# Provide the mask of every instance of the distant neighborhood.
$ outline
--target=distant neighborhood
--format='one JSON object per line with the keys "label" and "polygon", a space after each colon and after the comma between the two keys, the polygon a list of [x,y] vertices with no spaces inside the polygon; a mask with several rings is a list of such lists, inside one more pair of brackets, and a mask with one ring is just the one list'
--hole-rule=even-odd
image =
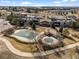
{"label": "distant neighborhood", "polygon": [[[62,26],[63,25],[65,27],[79,27],[78,25],[79,23],[79,8],[77,7],[65,7],[67,8],[63,7],[59,8],[60,7],[33,7],[35,8],[31,7],[0,7],[0,18],[5,19],[8,21],[13,25],[22,26],[26,26],[28,23],[30,26],[30,22],[34,21],[39,24],[36,25],[48,26],[52,26],[53,23],[55,26]],[[76,24],[76,25],[73,24],[77,23]]]}

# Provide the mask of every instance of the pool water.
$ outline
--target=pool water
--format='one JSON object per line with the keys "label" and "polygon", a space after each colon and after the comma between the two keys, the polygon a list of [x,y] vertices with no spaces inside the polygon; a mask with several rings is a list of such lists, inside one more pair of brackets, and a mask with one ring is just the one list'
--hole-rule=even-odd
{"label": "pool water", "polygon": [[36,37],[37,33],[30,31],[19,31],[19,32],[12,34],[14,35],[26,38],[33,39]]}
{"label": "pool water", "polygon": [[47,36],[43,38],[42,41],[44,44],[49,45],[53,45],[51,46],[58,44],[59,41],[55,38],[53,37],[49,37]]}
{"label": "pool water", "polygon": [[44,39],[46,40],[45,41],[49,43],[52,43],[53,41],[53,39],[49,37]]}

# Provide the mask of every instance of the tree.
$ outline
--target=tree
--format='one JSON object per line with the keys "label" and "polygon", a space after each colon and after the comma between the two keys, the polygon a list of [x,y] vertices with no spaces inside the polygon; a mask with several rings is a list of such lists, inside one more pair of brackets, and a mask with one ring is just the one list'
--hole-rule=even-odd
{"label": "tree", "polygon": [[35,13],[38,13],[38,10],[36,8]]}
{"label": "tree", "polygon": [[63,30],[63,28],[62,26],[59,30],[59,32],[61,32],[62,34]]}
{"label": "tree", "polygon": [[2,16],[0,12],[0,18]]}
{"label": "tree", "polygon": [[13,18],[11,22],[12,25],[16,25],[17,21],[17,19]]}
{"label": "tree", "polygon": [[27,9],[27,12],[30,13],[31,13],[31,9]]}
{"label": "tree", "polygon": [[17,7],[15,7],[14,6],[13,11],[17,11]]}
{"label": "tree", "polygon": [[58,32],[57,28],[55,27],[54,23],[50,23],[50,27],[54,29]]}
{"label": "tree", "polygon": [[77,22],[73,22],[73,28],[76,29],[74,28],[79,28],[79,21],[75,21]]}
{"label": "tree", "polygon": [[12,15],[9,15],[8,17],[7,15],[7,19],[11,24],[11,20],[12,21],[14,17]]}
{"label": "tree", "polygon": [[68,30],[69,29],[64,29],[63,32],[64,35],[69,35],[70,34]]}
{"label": "tree", "polygon": [[35,30],[36,30],[36,26],[34,22],[32,24],[32,29]]}

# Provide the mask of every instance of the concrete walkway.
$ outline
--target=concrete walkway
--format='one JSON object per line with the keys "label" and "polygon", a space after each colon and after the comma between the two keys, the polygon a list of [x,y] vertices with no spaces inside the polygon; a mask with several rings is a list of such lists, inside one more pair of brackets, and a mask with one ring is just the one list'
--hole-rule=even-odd
{"label": "concrete walkway", "polygon": [[79,42],[74,44],[69,45],[62,48],[59,48],[55,49],[55,51],[54,50],[51,50],[43,52],[43,51],[39,53],[40,52],[35,53],[23,52],[19,50],[18,50],[12,46],[12,44],[6,39],[2,37],[0,37],[0,41],[4,42],[8,49],[13,53],[19,56],[28,57],[30,57],[41,56],[48,55],[54,53],[56,51],[57,51],[64,50],[72,48],[76,46],[79,46]]}

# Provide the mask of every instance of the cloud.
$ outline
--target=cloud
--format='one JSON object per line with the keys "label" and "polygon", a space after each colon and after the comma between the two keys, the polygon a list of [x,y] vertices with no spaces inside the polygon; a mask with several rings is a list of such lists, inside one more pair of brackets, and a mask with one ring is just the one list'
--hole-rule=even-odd
{"label": "cloud", "polygon": [[24,2],[26,1],[22,2],[21,1],[21,5],[25,5],[32,4],[31,2],[26,2],[28,1]]}
{"label": "cloud", "polygon": [[59,6],[70,7],[79,7],[79,3],[58,3],[56,4],[51,4],[54,6]]}
{"label": "cloud", "polygon": [[[27,0],[0,0],[0,7],[1,5],[8,6],[6,5],[11,6],[79,6],[79,0],[54,0],[50,1],[48,0],[44,1],[40,0],[41,1],[43,1],[39,3],[39,0],[33,0],[35,1],[29,0],[31,1]],[[47,1],[49,2],[46,2]]]}
{"label": "cloud", "polygon": [[31,6],[37,6],[35,7],[40,6],[48,6],[50,5],[40,4],[36,4]]}
{"label": "cloud", "polygon": [[62,0],[62,2],[68,2],[70,0]]}
{"label": "cloud", "polygon": [[72,2],[78,1],[76,0],[69,0]]}
{"label": "cloud", "polygon": [[75,4],[76,1],[76,4],[78,0],[56,0],[52,2],[54,6],[74,6],[74,4],[78,6],[79,6],[79,5]]}
{"label": "cloud", "polygon": [[10,1],[2,0],[0,2],[3,3],[10,3]]}
{"label": "cloud", "polygon": [[61,3],[61,1],[55,1],[52,3]]}
{"label": "cloud", "polygon": [[52,2],[56,4],[68,2],[70,0],[56,0]]}
{"label": "cloud", "polygon": [[75,2],[79,0],[77,0],[62,0],[62,2]]}

